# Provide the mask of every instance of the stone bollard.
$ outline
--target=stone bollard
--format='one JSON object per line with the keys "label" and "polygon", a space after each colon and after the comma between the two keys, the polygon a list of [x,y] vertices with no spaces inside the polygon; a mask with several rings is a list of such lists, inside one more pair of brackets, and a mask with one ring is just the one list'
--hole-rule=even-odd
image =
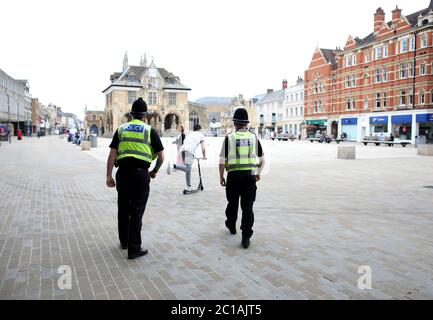
{"label": "stone bollard", "polygon": [[433,156],[433,144],[419,144],[417,150],[417,155],[422,156]]}
{"label": "stone bollard", "polygon": [[89,141],[82,141],[81,144],[82,151],[83,150],[87,151],[91,149],[91,145]]}
{"label": "stone bollard", "polygon": [[338,151],[337,158],[340,159],[351,160],[356,159],[356,147],[354,146],[338,146]]}

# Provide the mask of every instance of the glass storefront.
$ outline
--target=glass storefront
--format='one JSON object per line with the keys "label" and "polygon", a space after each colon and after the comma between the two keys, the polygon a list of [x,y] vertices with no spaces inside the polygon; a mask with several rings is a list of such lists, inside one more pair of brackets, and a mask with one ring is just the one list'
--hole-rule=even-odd
{"label": "glass storefront", "polygon": [[388,116],[379,116],[375,117],[370,117],[370,133],[373,135],[379,133],[387,133],[388,131]]}
{"label": "glass storefront", "polygon": [[341,133],[349,140],[357,140],[358,119],[356,118],[344,118],[342,119],[341,120]]}
{"label": "glass storefront", "polygon": [[420,141],[425,141],[425,143],[433,144],[433,114],[418,114],[416,120],[419,125],[419,134],[418,139],[419,137]]}
{"label": "glass storefront", "polygon": [[392,116],[391,118],[392,126],[392,133],[396,139],[405,140],[411,140],[412,136],[412,115],[400,115],[396,116]]}

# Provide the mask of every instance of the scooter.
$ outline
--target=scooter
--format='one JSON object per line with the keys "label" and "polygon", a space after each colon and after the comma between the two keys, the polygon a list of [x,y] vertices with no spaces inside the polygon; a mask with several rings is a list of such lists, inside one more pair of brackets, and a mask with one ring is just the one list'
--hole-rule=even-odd
{"label": "scooter", "polygon": [[198,163],[199,179],[199,184],[197,188],[198,189],[196,189],[189,191],[185,189],[183,192],[184,195],[187,195],[196,193],[200,192],[204,190],[204,187],[202,181],[201,171],[200,164],[200,160],[206,160],[206,158],[196,158]]}

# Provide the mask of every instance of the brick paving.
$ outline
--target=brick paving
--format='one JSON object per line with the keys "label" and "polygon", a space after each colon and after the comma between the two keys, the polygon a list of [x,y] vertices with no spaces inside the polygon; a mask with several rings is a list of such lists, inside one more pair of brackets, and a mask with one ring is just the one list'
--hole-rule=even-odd
{"label": "brick paving", "polygon": [[[151,194],[143,222],[143,246],[149,249],[149,256],[132,261],[127,260],[125,251],[120,250],[117,238],[116,191],[105,187],[105,163],[90,156],[91,152],[82,150],[56,137],[44,137],[39,140],[34,138],[0,146],[0,299],[433,299],[433,208],[433,190],[422,187],[433,184],[433,158],[417,157],[413,148],[386,151],[392,156],[375,158],[375,148],[360,148],[361,153],[370,155],[361,160],[343,161],[327,158],[320,161],[308,162],[308,154],[297,162],[281,159],[275,160],[260,185],[256,205],[255,233],[250,250],[240,248],[240,234],[231,236],[224,226],[225,195],[218,183],[217,168],[209,167],[203,169],[205,192],[187,197],[182,195],[183,175],[167,176],[164,171],[151,185]],[[358,268],[361,264],[372,267],[372,290],[357,289]],[[64,264],[72,269],[72,289],[59,290],[57,269]],[[336,147],[331,145],[300,145],[296,148],[310,148],[312,157]],[[284,148],[289,158],[291,145],[269,142],[266,151]]]}

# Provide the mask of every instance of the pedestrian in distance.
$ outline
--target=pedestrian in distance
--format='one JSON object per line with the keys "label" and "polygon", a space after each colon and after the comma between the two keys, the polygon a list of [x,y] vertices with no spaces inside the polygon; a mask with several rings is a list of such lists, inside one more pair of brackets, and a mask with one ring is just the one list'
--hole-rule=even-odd
{"label": "pedestrian in distance", "polygon": [[182,146],[179,150],[180,153],[184,152],[184,165],[175,164],[171,165],[169,161],[167,168],[167,174],[170,175],[172,171],[180,170],[185,172],[186,182],[186,192],[190,192],[193,191],[191,184],[191,172],[194,159],[198,146],[201,146],[202,155],[204,161],[206,158],[206,151],[205,136],[200,132],[201,128],[200,124],[196,124],[193,128],[193,132],[187,135]]}
{"label": "pedestrian in distance", "polygon": [[[133,120],[120,126],[116,131],[110,145],[110,153],[107,162],[107,172],[106,185],[111,188],[116,187],[118,194],[118,231],[121,249],[128,249],[128,259],[134,259],[146,255],[149,250],[141,248],[142,241],[141,240],[142,218],[144,214],[149,194],[149,190],[150,178],[155,179],[164,159],[163,145],[156,131],[149,125],[144,122],[147,112],[147,104],[141,97],[133,103],[131,113]],[[115,164],[119,167],[116,173],[116,182],[112,177],[112,171]],[[157,159],[154,169],[149,172],[150,165],[154,159]]]}
{"label": "pedestrian in distance", "polygon": [[[241,246],[246,249],[250,246],[250,239],[253,234],[254,214],[253,209],[253,205],[256,199],[256,182],[260,181],[260,175],[265,163],[265,159],[261,145],[256,135],[247,130],[247,126],[249,122],[247,109],[239,108],[234,113],[233,119],[235,131],[227,136],[224,140],[220,155],[219,170],[221,186],[226,187],[226,196],[228,203],[225,214],[226,214],[225,226],[232,235],[236,234],[236,224],[238,215],[239,199],[241,204],[242,214],[241,224],[242,236]],[[226,181],[224,174],[225,169],[228,172]]]}

